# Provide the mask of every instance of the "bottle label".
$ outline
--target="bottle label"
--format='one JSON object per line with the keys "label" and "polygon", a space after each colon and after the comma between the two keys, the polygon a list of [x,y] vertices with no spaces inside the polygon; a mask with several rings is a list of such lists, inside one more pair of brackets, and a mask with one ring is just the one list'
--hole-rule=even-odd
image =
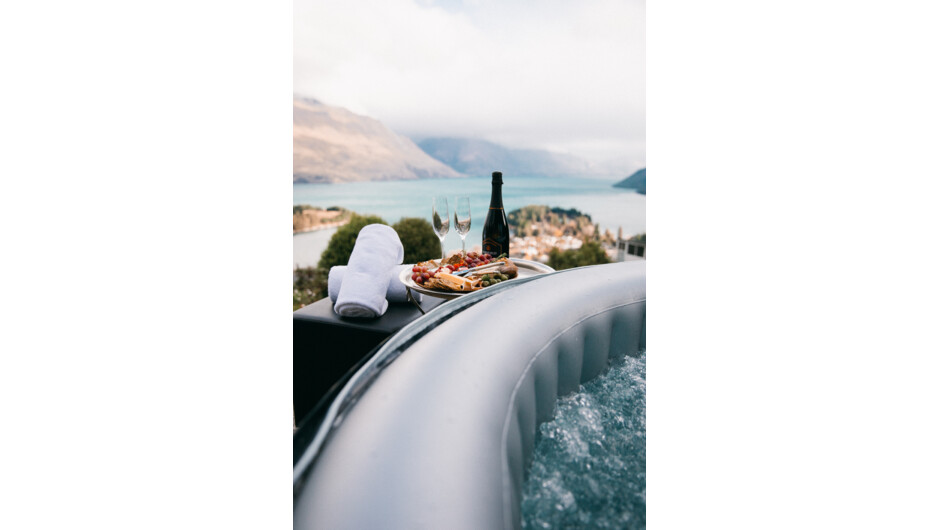
{"label": "bottle label", "polygon": [[482,245],[484,253],[488,253],[494,258],[503,253],[507,251],[501,247],[503,246],[493,239],[491,238],[484,240]]}

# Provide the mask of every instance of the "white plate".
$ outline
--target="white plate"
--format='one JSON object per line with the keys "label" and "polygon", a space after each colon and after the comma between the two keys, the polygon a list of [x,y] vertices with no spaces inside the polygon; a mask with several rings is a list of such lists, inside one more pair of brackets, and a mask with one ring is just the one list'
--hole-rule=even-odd
{"label": "white plate", "polygon": [[[410,277],[413,273],[411,269],[404,269],[400,275],[400,280],[406,287],[420,293],[428,296],[446,299],[454,299],[471,293],[469,292],[444,291],[428,289],[414,282]],[[518,272],[517,277],[506,281],[510,282],[520,278],[525,278],[555,271],[550,267],[538,262],[528,260],[513,258],[509,259],[517,266]],[[437,264],[438,260],[432,260]]]}

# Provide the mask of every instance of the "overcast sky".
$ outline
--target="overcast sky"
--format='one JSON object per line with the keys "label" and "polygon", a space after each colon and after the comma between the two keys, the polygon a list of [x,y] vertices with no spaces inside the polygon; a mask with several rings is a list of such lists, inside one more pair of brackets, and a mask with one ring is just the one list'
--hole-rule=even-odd
{"label": "overcast sky", "polygon": [[344,0],[294,0],[294,90],[297,95],[312,97],[378,119],[397,132],[416,138],[431,136],[460,136],[481,138],[518,148],[540,148],[573,154],[598,162],[617,158],[626,171],[645,166],[645,0]]}

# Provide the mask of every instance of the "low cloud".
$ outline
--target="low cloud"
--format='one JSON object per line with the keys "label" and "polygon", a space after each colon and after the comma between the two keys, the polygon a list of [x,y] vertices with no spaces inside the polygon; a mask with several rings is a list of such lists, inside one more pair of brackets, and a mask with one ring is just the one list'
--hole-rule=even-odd
{"label": "low cloud", "polygon": [[452,136],[478,137],[519,148],[543,148],[583,156],[593,160],[618,159],[631,166],[645,165],[645,4],[641,1],[588,0],[579,2],[380,0],[354,1],[295,0],[294,16],[294,90],[298,95],[309,96],[377,118],[396,131],[413,137]]}

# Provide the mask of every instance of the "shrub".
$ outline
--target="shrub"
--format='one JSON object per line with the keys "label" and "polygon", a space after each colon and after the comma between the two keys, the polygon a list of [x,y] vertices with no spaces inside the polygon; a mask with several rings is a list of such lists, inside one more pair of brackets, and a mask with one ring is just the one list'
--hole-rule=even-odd
{"label": "shrub", "polygon": [[404,256],[403,263],[409,264],[432,259],[440,254],[440,242],[431,225],[427,220],[420,218],[403,218],[392,226],[398,234],[404,248]]}
{"label": "shrub", "polygon": [[388,224],[378,216],[361,216],[357,214],[353,214],[348,224],[338,228],[331,238],[318,263],[318,268],[328,271],[331,267],[339,265],[347,265],[357,237],[361,229],[370,224]]}
{"label": "shrub", "polygon": [[293,306],[293,310],[295,311],[301,308],[327,296],[327,289],[328,271],[324,269],[308,268],[303,268],[297,267],[294,271]]}
{"label": "shrub", "polygon": [[549,254],[549,260],[548,265],[556,270],[562,270],[577,267],[599,264],[611,263],[601,245],[594,241],[587,241],[578,249],[573,249],[562,251],[556,248],[552,249]]}

